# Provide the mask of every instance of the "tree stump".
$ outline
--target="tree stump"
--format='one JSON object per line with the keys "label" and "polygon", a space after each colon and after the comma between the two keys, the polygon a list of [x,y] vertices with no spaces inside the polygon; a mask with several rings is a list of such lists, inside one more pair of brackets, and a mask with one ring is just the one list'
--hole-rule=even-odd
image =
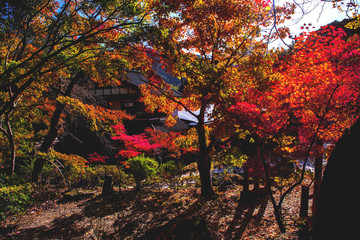
{"label": "tree stump", "polygon": [[102,195],[108,195],[113,193],[114,192],[112,184],[113,180],[113,176],[111,175],[106,175],[105,178],[102,190]]}

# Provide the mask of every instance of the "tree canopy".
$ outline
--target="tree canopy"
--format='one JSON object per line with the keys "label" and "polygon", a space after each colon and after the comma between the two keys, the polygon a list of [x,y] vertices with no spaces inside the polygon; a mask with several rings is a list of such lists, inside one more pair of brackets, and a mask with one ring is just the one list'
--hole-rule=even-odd
{"label": "tree canopy", "polygon": [[[132,0],[31,0],[27,1],[1,1],[0,9],[0,165],[11,174],[22,171],[16,165],[26,164],[32,168],[32,182],[39,183],[45,162],[63,165],[72,171],[74,180],[90,165],[106,165],[111,162],[130,170],[139,188],[143,181],[158,174],[156,161],[141,154],[151,154],[158,149],[164,149],[171,159],[168,168],[181,168],[180,160],[190,153],[199,171],[202,198],[210,199],[215,196],[211,173],[215,159],[225,166],[230,161],[232,165],[246,168],[254,178],[264,177],[280,230],[285,231],[281,207],[286,196],[297,186],[304,183],[306,163],[312,159],[322,159],[328,157],[339,138],[359,119],[360,89],[360,37],[355,33],[350,36],[343,29],[333,26],[325,26],[315,31],[304,30],[289,49],[269,49],[269,42],[289,36],[289,29],[280,26],[294,14],[297,3],[278,6],[269,0],[216,0],[212,1],[192,0],[154,0],[150,1]],[[176,112],[185,111],[195,119],[187,132],[167,133],[148,128],[142,134],[128,135],[125,122],[136,119],[124,110],[110,110],[106,100],[90,94],[89,89],[97,87],[118,87],[126,81],[130,69],[144,84],[140,84],[141,100],[148,113],[161,113],[166,115],[166,125],[171,126],[178,122]],[[80,125],[100,139],[102,147],[116,151],[112,156],[96,152],[88,146],[88,155],[65,154],[52,148],[63,134],[72,134],[70,124]],[[279,175],[288,177],[292,161],[305,160],[301,171],[276,200],[272,191],[271,166],[276,162],[288,169]],[[159,73],[158,68],[180,81],[181,97],[175,96],[173,86]],[[359,27],[358,7],[350,2],[347,9],[353,13],[353,19],[345,26],[354,29]],[[338,0],[333,4],[345,10]],[[319,167],[321,180],[322,162]],[[136,177],[139,168],[143,172]]]}

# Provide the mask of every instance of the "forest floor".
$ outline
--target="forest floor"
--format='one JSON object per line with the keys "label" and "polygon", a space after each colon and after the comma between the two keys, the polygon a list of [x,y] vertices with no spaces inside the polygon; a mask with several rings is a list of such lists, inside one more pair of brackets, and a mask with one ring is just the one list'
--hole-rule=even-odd
{"label": "forest floor", "polygon": [[242,186],[234,186],[224,192],[217,191],[217,198],[206,202],[200,198],[200,188],[190,187],[176,190],[166,189],[145,189],[137,194],[131,190],[124,190],[111,196],[102,196],[100,190],[94,190],[92,195],[86,194],[84,198],[70,201],[63,201],[61,195],[57,194],[52,197],[47,193],[48,200],[36,205],[22,214],[9,218],[0,225],[0,238],[7,239],[185,239],[192,234],[197,239],[228,239],[297,239],[297,220],[299,215],[300,197],[300,187],[295,188],[285,200],[282,209],[287,229],[286,234],[280,234],[273,213],[272,205],[268,197],[263,197],[246,202],[239,200]]}

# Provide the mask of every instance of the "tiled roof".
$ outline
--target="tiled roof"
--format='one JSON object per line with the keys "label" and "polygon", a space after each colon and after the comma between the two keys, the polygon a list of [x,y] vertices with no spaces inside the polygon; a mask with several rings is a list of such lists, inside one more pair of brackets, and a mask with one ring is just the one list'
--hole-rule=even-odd
{"label": "tiled roof", "polygon": [[[134,86],[138,87],[143,84],[147,84],[148,82],[148,81],[139,71],[131,70],[133,71],[129,71],[127,75],[129,83],[134,85]],[[182,93],[176,90],[172,89],[174,97],[181,97],[182,95]]]}
{"label": "tiled roof", "polygon": [[130,71],[127,73],[128,81],[128,82],[138,87],[143,84],[144,84],[148,83],[147,79],[139,72],[135,71]]}

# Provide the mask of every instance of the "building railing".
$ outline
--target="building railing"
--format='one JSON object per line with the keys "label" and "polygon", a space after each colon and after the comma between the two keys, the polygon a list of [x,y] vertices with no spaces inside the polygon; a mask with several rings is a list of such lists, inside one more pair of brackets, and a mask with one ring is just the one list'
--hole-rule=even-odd
{"label": "building railing", "polygon": [[117,95],[121,95],[134,94],[139,92],[129,87],[113,87],[111,88],[101,88],[91,89],[89,90],[89,94],[97,96],[106,96]]}

